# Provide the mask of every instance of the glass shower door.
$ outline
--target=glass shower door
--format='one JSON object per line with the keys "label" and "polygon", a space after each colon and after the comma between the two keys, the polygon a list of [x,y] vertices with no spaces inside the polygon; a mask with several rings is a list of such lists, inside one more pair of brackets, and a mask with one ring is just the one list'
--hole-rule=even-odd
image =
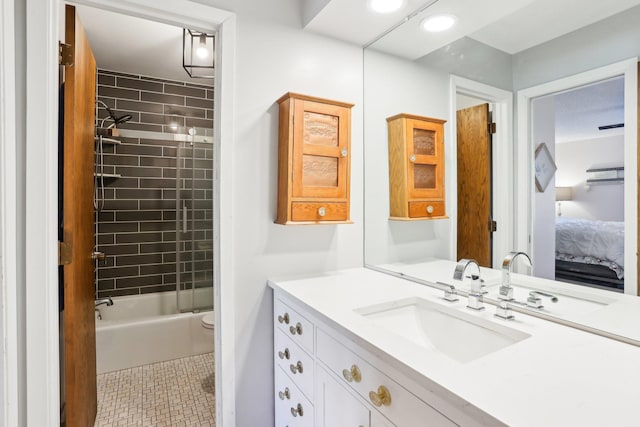
{"label": "glass shower door", "polygon": [[191,141],[179,143],[177,148],[176,185],[176,277],[178,311],[185,312],[212,309],[213,303],[213,143],[196,141],[194,128],[189,131]]}

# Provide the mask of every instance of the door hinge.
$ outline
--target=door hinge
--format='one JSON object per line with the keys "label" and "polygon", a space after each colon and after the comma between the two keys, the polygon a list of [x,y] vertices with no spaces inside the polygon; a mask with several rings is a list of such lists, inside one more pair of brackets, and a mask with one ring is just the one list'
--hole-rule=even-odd
{"label": "door hinge", "polygon": [[489,231],[492,232],[496,232],[497,230],[497,222],[493,220],[490,220],[489,223]]}
{"label": "door hinge", "polygon": [[59,42],[59,65],[66,66],[72,66],[74,63],[74,53],[73,49],[71,45]]}
{"label": "door hinge", "polygon": [[72,255],[72,249],[70,245],[66,243],[58,241],[58,251],[59,255],[58,266],[67,265],[71,263]]}
{"label": "door hinge", "polygon": [[488,123],[488,130],[489,134],[495,134],[496,132],[496,123],[492,122]]}

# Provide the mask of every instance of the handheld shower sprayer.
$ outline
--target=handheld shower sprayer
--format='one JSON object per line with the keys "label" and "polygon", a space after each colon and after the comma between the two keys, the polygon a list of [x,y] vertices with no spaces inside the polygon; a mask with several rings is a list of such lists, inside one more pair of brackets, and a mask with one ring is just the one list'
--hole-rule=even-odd
{"label": "handheld shower sprayer", "polygon": [[115,127],[132,119],[132,117],[129,113],[118,117],[108,105],[101,100],[97,100],[97,104],[98,103],[105,108],[109,116],[109,117],[103,119],[101,123],[101,127],[103,127],[104,123],[107,119],[111,119],[113,123],[108,128]]}

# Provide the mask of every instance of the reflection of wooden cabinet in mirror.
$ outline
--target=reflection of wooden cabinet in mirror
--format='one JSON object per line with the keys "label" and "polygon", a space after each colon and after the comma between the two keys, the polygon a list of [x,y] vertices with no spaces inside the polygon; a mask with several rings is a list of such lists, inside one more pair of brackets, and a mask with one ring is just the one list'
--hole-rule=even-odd
{"label": "reflection of wooden cabinet in mirror", "polygon": [[352,104],[333,101],[291,93],[287,93],[278,100],[279,105],[278,202],[276,224],[324,224],[349,223],[350,151],[350,116]]}
{"label": "reflection of wooden cabinet in mirror", "polygon": [[389,167],[390,214],[390,220],[416,220],[446,218],[444,191],[444,126],[445,120],[431,118],[405,114],[388,117]]}

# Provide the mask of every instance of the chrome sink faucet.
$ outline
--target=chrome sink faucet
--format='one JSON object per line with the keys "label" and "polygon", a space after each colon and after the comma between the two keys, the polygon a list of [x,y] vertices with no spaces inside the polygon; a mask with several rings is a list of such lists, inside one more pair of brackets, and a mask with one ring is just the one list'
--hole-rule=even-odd
{"label": "chrome sink faucet", "polygon": [[510,275],[512,268],[513,263],[516,258],[521,255],[524,256],[528,263],[528,266],[532,266],[532,262],[529,256],[524,252],[509,252],[505,257],[502,264],[502,283],[500,288],[498,297],[502,300],[507,301],[513,301],[513,289],[511,285],[510,279]]}
{"label": "chrome sink faucet", "polygon": [[[454,272],[453,279],[462,281],[466,278],[470,278],[470,291],[468,297],[468,302],[467,307],[476,310],[480,310],[484,309],[483,300],[484,286],[480,277],[480,267],[476,260],[472,259],[461,259],[456,265]],[[465,273],[468,267],[473,264],[476,266],[477,274],[473,274],[470,276],[465,276]]]}

